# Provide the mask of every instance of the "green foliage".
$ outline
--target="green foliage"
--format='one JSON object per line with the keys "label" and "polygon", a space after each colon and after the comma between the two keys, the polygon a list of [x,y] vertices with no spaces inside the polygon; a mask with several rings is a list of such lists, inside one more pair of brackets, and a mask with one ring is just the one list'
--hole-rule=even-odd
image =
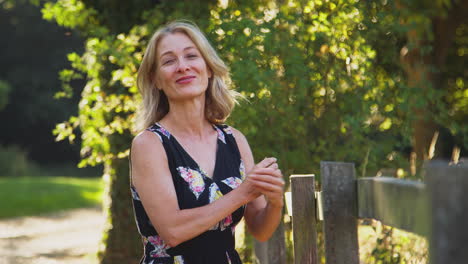
{"label": "green foliage", "polygon": [[[136,4],[123,19],[134,24],[118,23],[109,18],[109,14],[102,16],[102,1],[59,0],[45,4],[44,17],[65,26],[79,29],[87,38],[84,54],[73,53],[68,56],[72,68],[61,71],[60,77],[66,83],[84,76],[87,80],[79,106],[79,114],[58,125],[54,132],[59,140],[64,139],[74,140],[77,128],[82,132],[82,166],[106,163],[127,157],[133,131],[134,113],[140,101],[135,82],[136,73],[148,40],[156,28],[168,21],[180,18],[189,18],[201,27],[224,60],[230,65],[234,87],[249,99],[250,103],[238,106],[228,122],[246,135],[258,160],[267,155],[277,157],[286,177],[293,173],[318,173],[320,160],[339,160],[355,162],[362,176],[372,175],[382,168],[406,168],[412,141],[412,125],[418,117],[413,109],[423,109],[439,126],[447,128],[460,146],[468,147],[467,94],[466,58],[468,52],[466,23],[456,29],[456,49],[450,49],[450,65],[444,68],[428,63],[417,84],[410,83],[404,67],[421,67],[404,63],[402,52],[410,54],[417,50],[423,57],[435,51],[435,37],[432,30],[433,17],[449,14],[454,2],[443,0],[433,2],[415,1],[321,1],[226,1],[201,3],[193,1],[162,1],[145,10]],[[438,83],[428,77],[435,72],[441,73]],[[72,90],[66,86],[63,96]],[[414,32],[414,39],[407,38]]]}
{"label": "green foliage", "polygon": [[77,208],[98,206],[102,202],[103,183],[101,178],[87,179],[81,179],[69,177],[27,177],[13,178],[0,178],[0,200],[9,202],[0,205],[0,218],[6,218],[35,215],[63,210]]}
{"label": "green foliage", "polygon": [[0,111],[7,105],[8,101],[8,95],[11,89],[10,85],[7,82],[0,80]]}
{"label": "green foliage", "polygon": [[26,152],[18,147],[13,145],[9,146],[0,146],[0,177],[9,177],[26,176],[36,172],[37,166],[28,159]]}
{"label": "green foliage", "polygon": [[[388,165],[396,160],[388,161],[387,156],[398,156],[394,150],[409,143],[400,133],[403,125],[400,117],[395,110],[406,101],[401,98],[401,80],[394,80],[388,72],[376,66],[377,51],[369,44],[365,34],[360,29],[363,19],[357,4],[344,1],[329,3],[311,1],[305,4],[290,2],[283,4],[262,1],[246,5],[231,3],[227,6],[212,6],[210,20],[199,23],[231,68],[235,87],[249,99],[251,104],[243,105],[236,110],[230,122],[246,134],[257,157],[276,156],[287,174],[316,171],[319,161],[328,159],[353,161],[361,164],[367,156],[368,172]],[[59,139],[68,138],[73,141],[73,132],[78,126],[83,133],[82,166],[89,164],[93,165],[115,157],[125,157],[128,153],[128,145],[111,150],[109,136],[115,133],[129,133],[139,98],[135,84],[135,76],[147,39],[161,23],[178,17],[182,14],[192,14],[195,22],[202,12],[195,8],[188,9],[183,1],[179,3],[163,3],[145,13],[144,17],[151,17],[148,24],[135,26],[127,33],[101,35],[95,32],[107,32],[94,24],[93,37],[88,38],[84,55],[69,54],[73,69],[61,71],[62,80],[67,81],[84,74],[89,80],[83,91],[79,116],[59,125],[55,131]],[[54,6],[46,4],[46,9],[58,15],[63,8],[58,1]],[[75,13],[78,20],[89,16],[90,12]],[[78,21],[74,26],[80,27]]]}
{"label": "green foliage", "polygon": [[[61,0],[63,1],[49,2],[45,3],[42,9],[43,18],[47,20],[52,20],[56,21],[58,25],[71,28],[76,28],[80,30],[80,32],[85,33],[98,31],[104,29],[101,27],[97,27],[99,26],[96,17],[98,14],[94,9],[90,8],[86,8],[83,2],[78,0]],[[104,31],[98,33],[102,34],[106,34],[108,32]]]}
{"label": "green foliage", "polygon": [[454,135],[456,145],[461,146],[468,146],[468,128],[466,120],[468,120],[468,71],[465,70],[468,68],[468,18],[466,21],[458,26],[455,31],[454,46],[448,53],[447,62],[440,71],[445,77],[442,82],[442,84],[446,91],[442,101],[446,107],[446,111],[441,112],[441,116],[440,120],[443,125],[450,130],[450,133]]}
{"label": "green foliage", "polygon": [[426,238],[394,228],[384,225],[378,221],[370,220],[371,221],[369,225],[359,225],[360,258],[363,263],[386,264],[428,263],[428,251]]}
{"label": "green foliage", "polygon": [[398,85],[386,71],[376,69],[376,50],[368,43],[366,33],[359,29],[364,19],[357,4],[347,1],[324,2],[320,1],[310,1],[305,4],[294,2],[279,4],[271,2],[254,9],[250,6],[232,6],[212,12],[216,27],[210,31],[221,53],[231,66],[235,86],[250,99],[253,105],[240,107],[233,115],[234,124],[253,142],[253,150],[257,157],[277,155],[286,174],[294,173],[317,172],[320,160],[341,160],[352,161],[360,165],[366,157],[366,152],[371,151],[367,165],[369,171],[391,164],[386,158],[400,141],[398,131],[401,127],[398,116],[392,111],[398,103]]}
{"label": "green foliage", "polygon": [[[71,27],[76,27],[85,32],[89,37],[85,44],[86,50],[81,56],[75,53],[69,54],[68,58],[73,68],[64,70],[60,74],[61,79],[65,82],[65,90],[57,95],[62,96],[70,96],[70,90],[66,83],[72,80],[86,76],[88,81],[82,93],[82,99],[79,105],[79,116],[70,118],[67,122],[58,125],[54,131],[58,140],[67,138],[72,142],[75,138],[75,129],[79,127],[82,134],[82,155],[85,159],[78,166],[95,165],[117,158],[125,158],[128,154],[130,138],[124,142],[116,138],[122,144],[111,144],[112,139],[119,135],[127,137],[131,134],[134,116],[139,100],[138,90],[135,83],[136,72],[143,55],[143,51],[148,37],[160,24],[184,13],[189,14],[190,7],[183,2],[177,4],[163,3],[156,9],[145,12],[144,17],[152,17],[151,24],[133,27],[128,34],[107,34],[109,25],[101,25],[93,22],[92,29],[82,27],[88,24],[80,22],[88,20],[94,11],[73,13],[76,21],[65,25]],[[56,19],[60,24],[58,17],[63,15],[63,20],[70,15],[65,15],[61,10],[77,10],[66,1],[59,1],[46,4],[43,12],[46,19]],[[208,9],[205,5],[197,4],[201,6],[193,14],[198,16]],[[166,19],[165,15],[174,16]],[[80,1],[79,8],[83,7]]]}
{"label": "green foliage", "polygon": [[374,249],[371,254],[371,258],[373,263],[401,263],[402,260],[400,254],[398,254],[398,249],[400,246],[392,241],[393,235],[393,228],[389,227],[384,227],[382,231],[382,237],[377,238],[377,245]]}
{"label": "green foliage", "polygon": [[[81,52],[81,42],[74,31],[61,28],[42,19],[40,12],[40,7],[29,4],[30,0],[15,0],[8,4],[8,0],[0,4],[0,30],[2,37],[0,44],[0,79],[6,83],[0,83],[0,119],[2,123],[0,134],[0,144],[9,145],[16,145],[27,151],[31,159],[43,164],[58,163],[66,161],[76,163],[79,158],[79,146],[72,146],[65,142],[56,143],[51,131],[57,123],[77,112],[77,106],[80,88],[77,88],[85,81],[75,81],[69,85],[75,88],[76,93],[75,97],[68,100],[56,100],[52,97],[56,91],[60,89],[61,84],[57,77],[57,72],[67,65],[66,54],[72,51]],[[4,92],[7,86],[10,87],[7,101]],[[8,9],[3,9],[1,5],[9,5]]]}

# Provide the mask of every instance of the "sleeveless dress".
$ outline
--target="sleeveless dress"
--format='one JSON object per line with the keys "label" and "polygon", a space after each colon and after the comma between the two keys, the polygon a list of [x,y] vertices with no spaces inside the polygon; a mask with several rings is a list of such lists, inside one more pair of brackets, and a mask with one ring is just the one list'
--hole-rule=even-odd
{"label": "sleeveless dress", "polygon": [[[168,131],[158,123],[146,129],[156,134],[161,141],[167,155],[169,168],[171,173],[180,209],[188,209],[203,206],[213,202],[239,186],[245,178],[245,171],[238,147],[230,127],[223,125],[212,125],[218,134],[216,158],[214,171],[211,179],[206,174]],[[235,249],[235,242],[234,231],[237,224],[243,217],[245,206],[240,207],[230,215],[205,232],[192,239],[171,248],[164,242],[151,222],[139,197],[136,188],[131,184],[131,190],[136,223],[144,245],[144,255],[139,264],[242,264],[240,258]],[[158,197],[158,193],[154,193],[154,200]]]}

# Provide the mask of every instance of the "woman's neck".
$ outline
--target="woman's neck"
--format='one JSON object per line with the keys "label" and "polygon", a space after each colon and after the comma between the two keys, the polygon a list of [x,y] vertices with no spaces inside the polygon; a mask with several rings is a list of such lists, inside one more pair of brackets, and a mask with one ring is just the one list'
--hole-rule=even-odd
{"label": "woman's neck", "polygon": [[165,127],[177,136],[188,137],[192,137],[202,139],[204,139],[207,135],[206,131],[209,131],[208,128],[211,129],[211,125],[205,116],[205,102],[204,98],[201,100],[197,100],[173,102],[169,102],[170,108],[169,113],[160,121],[161,125]]}

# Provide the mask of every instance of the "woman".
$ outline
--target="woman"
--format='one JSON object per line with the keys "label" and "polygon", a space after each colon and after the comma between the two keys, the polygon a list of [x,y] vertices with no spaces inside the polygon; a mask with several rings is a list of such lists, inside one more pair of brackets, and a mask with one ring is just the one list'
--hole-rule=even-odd
{"label": "woman", "polygon": [[248,229],[257,240],[266,241],[276,229],[282,215],[284,182],[275,158],[266,158],[256,165],[246,138],[238,130],[222,124],[231,112],[238,94],[226,87],[229,77],[228,69],[196,26],[185,22],[173,22],[159,30],[151,38],[138,73],[138,85],[143,101],[141,113],[143,131],[134,138],[131,151],[132,191],[136,220],[145,248],[142,263],[154,264],[162,263],[211,264],[242,263],[234,247],[234,226],[244,217]]}

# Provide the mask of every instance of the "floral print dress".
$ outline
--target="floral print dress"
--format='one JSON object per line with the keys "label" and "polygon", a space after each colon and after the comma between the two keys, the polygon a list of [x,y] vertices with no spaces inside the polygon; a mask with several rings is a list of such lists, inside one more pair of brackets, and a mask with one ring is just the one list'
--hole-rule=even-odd
{"label": "floral print dress", "polygon": [[[211,178],[206,174],[168,131],[158,123],[146,129],[156,134],[164,146],[180,209],[188,209],[203,206],[215,201],[240,185],[245,178],[245,169],[234,137],[230,128],[225,125],[212,125],[218,134],[215,169]],[[144,255],[139,264],[242,264],[239,256],[235,249],[234,233],[235,227],[244,214],[244,205],[205,232],[194,238],[171,248],[164,242],[151,222],[139,197],[136,188],[131,184],[134,211],[138,229],[144,243]],[[157,192],[153,197],[157,199]]]}

